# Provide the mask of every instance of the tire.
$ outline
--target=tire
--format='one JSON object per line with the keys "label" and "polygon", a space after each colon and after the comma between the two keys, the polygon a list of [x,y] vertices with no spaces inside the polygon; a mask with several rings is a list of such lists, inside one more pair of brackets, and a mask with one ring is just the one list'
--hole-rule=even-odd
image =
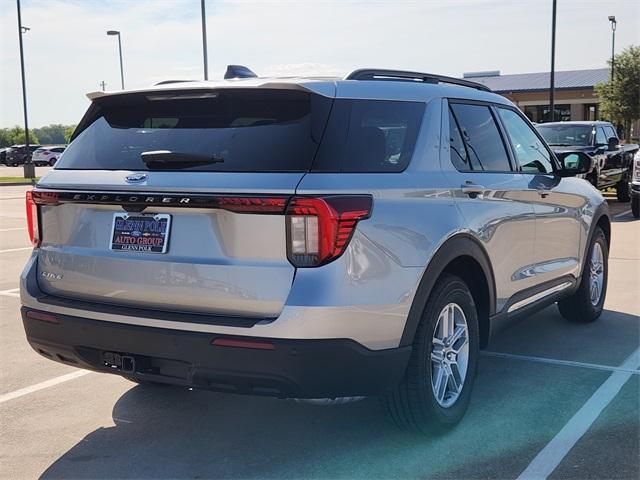
{"label": "tire", "polygon": [[57,160],[56,158],[53,158],[49,160],[48,165],[50,166],[54,166]]}
{"label": "tire", "polygon": [[[450,429],[459,422],[467,410],[476,373],[479,344],[479,333],[476,307],[469,288],[459,277],[445,273],[438,281],[426,305],[414,339],[412,353],[404,377],[396,389],[385,397],[383,401],[387,413],[398,427],[426,434],[440,434]],[[460,348],[458,360],[464,358],[463,336],[449,346],[434,341],[434,335],[445,337],[440,324],[441,316],[450,305],[454,305],[456,332],[460,327],[459,320],[466,320],[467,367],[460,393],[447,395],[449,388],[453,387],[448,378],[444,385],[445,393],[439,401],[434,392],[433,380],[437,382],[439,371],[448,372],[437,359],[432,359],[434,354],[443,359],[448,355],[441,353],[443,349]],[[457,365],[456,372],[461,373],[462,365]]]}
{"label": "tire", "polygon": [[[558,307],[561,314],[567,320],[578,323],[589,323],[593,322],[599,318],[602,312],[607,290],[608,274],[608,248],[606,239],[601,227],[596,227],[584,262],[583,271],[579,288],[574,294],[558,302]],[[594,249],[599,248],[601,253],[600,266],[602,274],[598,283],[602,286],[596,302],[592,298],[592,263],[594,259]]]}
{"label": "tire", "polygon": [[619,202],[625,203],[630,201],[630,194],[628,181],[626,177],[616,185],[616,195]]}
{"label": "tire", "polygon": [[633,216],[637,219],[640,218],[640,196],[635,195],[631,199],[631,208]]}

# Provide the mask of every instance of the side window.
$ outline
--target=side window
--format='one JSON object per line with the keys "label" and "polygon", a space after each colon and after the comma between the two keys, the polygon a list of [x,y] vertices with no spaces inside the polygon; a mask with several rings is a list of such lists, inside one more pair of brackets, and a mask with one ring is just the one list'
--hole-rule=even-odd
{"label": "side window", "polygon": [[457,124],[457,122],[450,109],[449,110],[449,126],[450,150],[451,160],[456,169],[463,171],[472,169],[468,161],[468,156],[464,142],[463,142],[461,133]]}
{"label": "side window", "polygon": [[608,138],[617,138],[617,135],[615,131],[612,126],[608,125],[605,125],[604,128],[607,139],[608,141]]}
{"label": "side window", "polygon": [[336,171],[352,173],[361,172],[400,172],[405,169],[413,155],[425,108],[425,103],[417,102],[347,99],[336,99],[318,152],[313,167],[313,171]]}
{"label": "side window", "polygon": [[517,163],[523,172],[530,173],[540,173],[545,174],[553,172],[553,166],[550,154],[542,142],[528,124],[515,112],[509,109],[501,108],[497,108],[515,153]]}
{"label": "side window", "polygon": [[466,145],[469,156],[469,162],[473,170],[505,172],[511,169],[506,149],[490,109],[486,106],[454,103],[451,108],[456,119],[463,139]]}
{"label": "side window", "polygon": [[597,127],[596,132],[596,145],[600,146],[608,144],[606,136],[602,128],[601,127]]}

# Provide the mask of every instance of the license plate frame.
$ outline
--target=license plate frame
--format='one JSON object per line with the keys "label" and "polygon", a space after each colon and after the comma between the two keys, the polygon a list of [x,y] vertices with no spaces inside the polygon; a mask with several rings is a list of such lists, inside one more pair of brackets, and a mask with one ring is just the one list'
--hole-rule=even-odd
{"label": "license plate frame", "polygon": [[109,250],[117,252],[163,254],[168,251],[169,239],[172,218],[170,214],[151,214],[120,212],[115,212],[112,218],[111,234],[109,240]]}

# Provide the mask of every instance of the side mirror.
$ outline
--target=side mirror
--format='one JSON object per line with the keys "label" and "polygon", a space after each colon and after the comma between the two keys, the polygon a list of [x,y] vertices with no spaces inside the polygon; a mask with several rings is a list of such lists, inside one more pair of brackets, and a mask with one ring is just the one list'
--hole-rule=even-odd
{"label": "side mirror", "polygon": [[618,138],[614,137],[610,137],[609,139],[608,137],[608,149],[609,151],[616,150],[620,143]]}
{"label": "side mirror", "polygon": [[555,154],[563,167],[558,173],[563,177],[569,177],[589,173],[594,165],[594,158],[583,152],[564,152]]}

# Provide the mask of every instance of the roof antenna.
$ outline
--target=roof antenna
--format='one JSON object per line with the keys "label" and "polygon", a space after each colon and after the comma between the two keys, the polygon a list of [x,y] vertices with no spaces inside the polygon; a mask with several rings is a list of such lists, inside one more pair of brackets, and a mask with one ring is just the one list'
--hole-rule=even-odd
{"label": "roof antenna", "polygon": [[228,65],[226,72],[223,79],[246,78],[257,78],[257,75],[251,70],[247,67],[242,65]]}

